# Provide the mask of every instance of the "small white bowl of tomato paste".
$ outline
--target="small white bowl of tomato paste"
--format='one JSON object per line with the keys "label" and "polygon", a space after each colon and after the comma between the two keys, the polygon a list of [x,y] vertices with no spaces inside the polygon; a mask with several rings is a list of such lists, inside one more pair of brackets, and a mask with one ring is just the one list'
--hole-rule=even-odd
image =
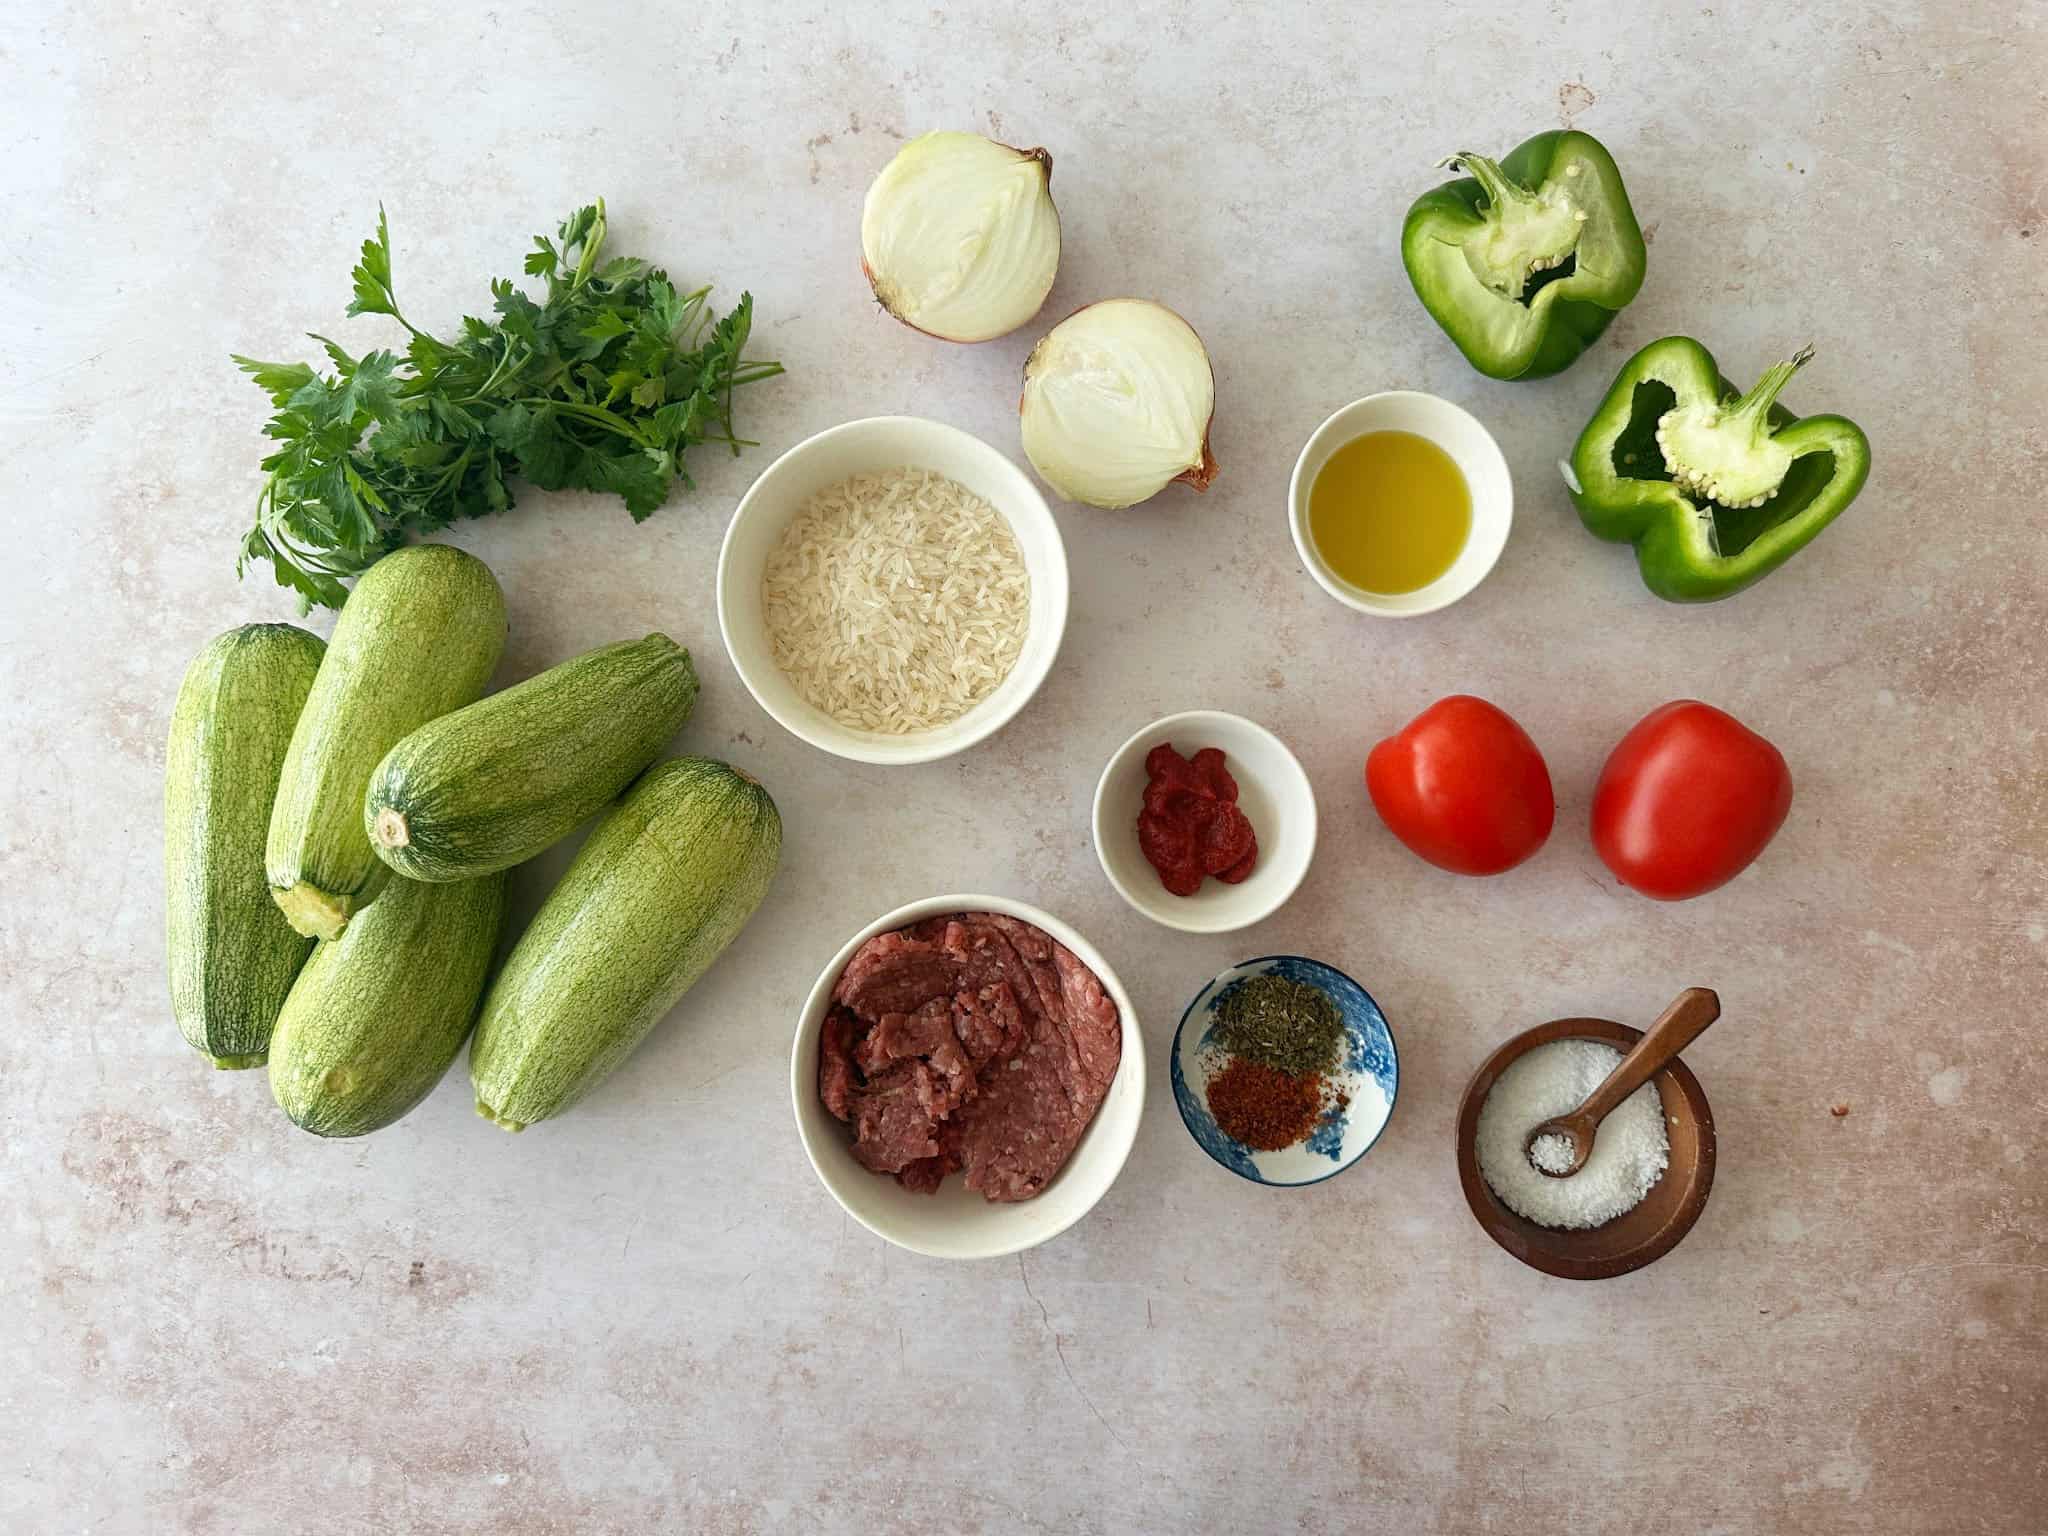
{"label": "small white bowl of tomato paste", "polygon": [[1317,839],[1317,808],[1309,778],[1294,755],[1274,733],[1247,719],[1221,711],[1199,710],[1170,715],[1134,734],[1112,755],[1098,782],[1093,807],[1093,832],[1099,863],[1112,886],[1138,912],[1176,931],[1211,934],[1240,930],[1273,914],[1292,896],[1308,872]]}

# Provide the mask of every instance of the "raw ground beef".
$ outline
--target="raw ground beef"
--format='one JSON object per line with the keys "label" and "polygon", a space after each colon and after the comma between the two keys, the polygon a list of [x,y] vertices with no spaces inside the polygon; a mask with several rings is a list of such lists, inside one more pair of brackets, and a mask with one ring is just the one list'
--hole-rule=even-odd
{"label": "raw ground beef", "polygon": [[992,1201],[1021,1201],[1037,1195],[1061,1169],[1105,1097],[1121,1058],[1119,1013],[1094,974],[1070,952],[1028,922],[995,913],[964,913],[929,920],[871,939],[856,952],[837,981],[821,1035],[818,1090],[827,1109],[854,1130],[853,1154],[863,1165],[920,1192],[934,1192],[948,1173],[964,1170],[966,1186]]}

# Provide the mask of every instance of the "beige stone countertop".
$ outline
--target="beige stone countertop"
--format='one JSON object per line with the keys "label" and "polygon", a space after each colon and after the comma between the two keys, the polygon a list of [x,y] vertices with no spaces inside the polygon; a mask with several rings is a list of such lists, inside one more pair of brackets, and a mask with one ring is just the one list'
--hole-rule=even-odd
{"label": "beige stone countertop", "polygon": [[[0,1530],[11,1533],[1572,1531],[2041,1536],[2048,1519],[2048,774],[2044,767],[2048,440],[2048,9],[2041,4],[1651,3],[1114,6],[94,4],[23,0],[5,27],[0,266],[0,760],[9,812],[0,831]],[[636,528],[615,500],[524,492],[514,514],[453,532],[502,578],[512,615],[501,685],[589,647],[659,627],[692,648],[705,686],[678,748],[731,758],[773,789],[788,829],[781,873],[756,920],[625,1068],[567,1117],[511,1139],[473,1115],[461,1065],[401,1124],[361,1142],[320,1142],[275,1111],[261,1073],[214,1073],[180,1041],[166,1005],[160,839],[165,727],[181,668],[220,629],[294,616],[289,595],[232,567],[254,501],[266,403],[227,359],[392,343],[388,321],[343,319],[354,249],[386,206],[408,315],[449,329],[545,228],[602,194],[617,249],[757,303],[756,348],[790,373],[741,397],[748,454],[693,456],[699,486]],[[713,563],[732,505],[774,454],[833,422],[886,411],[936,415],[1016,455],[1019,367],[1051,317],[1116,294],[1155,295],[1190,318],[1216,358],[1218,484],[1113,514],[1057,503],[1074,575],[1071,627],[1043,692],[999,737],[949,762],[888,770],[830,759],[779,730],[740,686],[717,637]],[[845,1218],[810,1170],[791,1122],[787,1056],[797,1005],[843,938],[899,902],[973,888],[1035,900],[1100,946],[1143,1016],[1150,1102],[1120,1181],[1078,1227],[1020,1259],[949,1265],[895,1251]],[[1683,984],[1717,987],[1725,1019],[1688,1053],[1720,1123],[1720,1176],[1698,1228],[1658,1265],[1604,1284],[1546,1279],[1492,1245],[1460,1198],[1450,1128],[1467,1076],[1509,1032],[1563,1014],[1645,1021]],[[1783,570],[1732,602],[1680,609],[1647,594],[1628,554],[1581,529],[1554,467],[1633,348],[1671,332],[1699,335],[1739,380],[1813,342],[1788,404],[1861,422],[1876,466],[1851,512]],[[1575,368],[1542,383],[1482,379],[1420,310],[1397,258],[1402,214],[1452,150],[1496,153],[1560,123],[1595,132],[1617,157],[1651,246],[1643,293]],[[1330,960],[1374,992],[1399,1038],[1403,1092],[1386,1136],[1358,1168],[1306,1192],[1253,1188],[1208,1161],[1177,1119],[1164,1066],[1181,1008],[1226,963],[1283,950]],[[1400,624],[1342,610],[1302,570],[1285,530],[1285,488],[1299,445],[1336,405],[1387,386],[1440,392],[1492,426],[1514,471],[1518,517],[1498,570],[1454,609]],[[1250,715],[1293,744],[1322,800],[1321,847],[1295,899],[1254,930],[1202,939],[1153,927],[1114,895],[1090,850],[1089,799],[1107,754],[1148,719],[1205,705]],[[1067,245],[1045,321],[978,348],[931,342],[879,312],[858,272],[862,192],[904,137],[937,126],[1050,147]],[[1704,900],[1656,905],[1616,886],[1584,834],[1592,781],[1609,746],[1656,703],[1690,695],[1722,705],[1781,746],[1798,784],[1791,820],[1755,868]],[[1369,744],[1457,690],[1507,707],[1545,750],[1560,795],[1557,833],[1528,866],[1482,882],[1425,867],[1378,824],[1359,779]],[[562,847],[516,878],[521,922],[567,860]]]}

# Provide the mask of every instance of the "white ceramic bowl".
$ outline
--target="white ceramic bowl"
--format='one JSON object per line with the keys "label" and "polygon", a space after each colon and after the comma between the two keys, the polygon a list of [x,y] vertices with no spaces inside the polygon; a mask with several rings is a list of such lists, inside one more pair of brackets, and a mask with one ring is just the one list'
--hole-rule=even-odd
{"label": "white ceramic bowl", "polygon": [[[1269,916],[1290,898],[1308,871],[1317,839],[1317,812],[1313,791],[1304,769],[1278,737],[1250,720],[1220,711],[1197,710],[1166,716],[1131,737],[1112,756],[1098,781],[1093,808],[1093,834],[1099,862],[1110,883],[1135,910],[1170,928],[1189,933],[1222,933],[1242,928]],[[1140,849],[1136,827],[1148,779],[1144,761],[1153,747],[1169,741],[1186,757],[1203,747],[1219,747],[1239,788],[1239,806],[1251,823],[1259,845],[1252,875],[1236,886],[1209,878],[1193,896],[1181,897],[1168,892]]]}
{"label": "white ceramic bowl", "polygon": [[[959,428],[919,417],[876,417],[848,422],[812,436],[786,451],[755,480],[733,514],[721,548],[717,574],[717,610],[723,642],[746,688],[779,724],[814,747],[857,761],[891,764],[926,762],[957,753],[999,730],[1031,699],[1055,662],[1068,610],[1068,573],[1063,543],[1048,505],[1029,477],[1002,453]],[[1029,631],[1016,665],[995,692],[955,721],[924,732],[890,736],[848,728],[807,702],[775,663],[762,614],[761,580],[768,558],[789,520],[809,497],[855,474],[885,471],[909,465],[941,473],[984,499],[1009,521],[1031,580]]]}
{"label": "white ceramic bowl", "polygon": [[[1352,402],[1326,419],[1301,450],[1288,492],[1290,527],[1299,555],[1312,576],[1328,593],[1355,610],[1381,616],[1408,617],[1436,611],[1467,595],[1488,575],[1504,548],[1512,522],[1512,485],[1506,461],[1490,433],[1469,413],[1453,403],[1420,391],[1386,391]],[[1406,431],[1430,440],[1450,454],[1467,483],[1472,498],[1472,527],[1467,541],[1450,568],[1433,582],[1405,594],[1377,594],[1354,586],[1330,569],[1313,542],[1308,525],[1308,500],[1316,478],[1336,448],[1375,431]]]}
{"label": "white ceramic bowl", "polygon": [[[1144,1046],[1135,1009],[1120,981],[1096,949],[1062,921],[1027,903],[985,894],[953,894],[913,902],[877,918],[846,941],[819,976],[799,1017],[791,1058],[791,1090],[798,1133],[819,1180],[847,1213],[876,1235],[912,1252],[938,1258],[979,1259],[1008,1255],[1048,1241],[1084,1216],[1114,1183],[1133,1145],[1145,1100]],[[825,1109],[818,1091],[818,1045],[834,984],[857,949],[870,938],[932,916],[975,911],[1006,914],[1038,926],[1090,967],[1118,1009],[1123,1030],[1120,1066],[1098,1111],[1062,1170],[1037,1197],[1020,1203],[993,1203],[966,1189],[960,1175],[949,1176],[935,1195],[911,1193],[892,1178],[869,1171],[853,1158],[847,1126]]]}

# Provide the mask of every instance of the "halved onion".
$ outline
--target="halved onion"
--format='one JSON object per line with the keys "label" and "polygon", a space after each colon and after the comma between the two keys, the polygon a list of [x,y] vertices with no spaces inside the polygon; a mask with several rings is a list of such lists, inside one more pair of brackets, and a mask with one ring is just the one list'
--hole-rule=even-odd
{"label": "halved onion", "polygon": [[878,175],[866,195],[862,221],[863,269],[879,301],[895,318],[941,339],[969,343],[1001,337],[1031,319],[1042,306],[1057,271],[1061,244],[1059,219],[1049,191],[1050,155],[1042,148],[1019,150],[971,133],[936,131],[908,142]]}
{"label": "halved onion", "polygon": [[1144,501],[1176,479],[1205,490],[1218,471],[1207,440],[1214,408],[1214,378],[1208,355],[1197,333],[1177,313],[1153,301],[1125,298],[1095,302],[1065,319],[1037,344],[1027,360],[1020,408],[1023,448],[1038,473],[1065,499],[1110,510]]}

